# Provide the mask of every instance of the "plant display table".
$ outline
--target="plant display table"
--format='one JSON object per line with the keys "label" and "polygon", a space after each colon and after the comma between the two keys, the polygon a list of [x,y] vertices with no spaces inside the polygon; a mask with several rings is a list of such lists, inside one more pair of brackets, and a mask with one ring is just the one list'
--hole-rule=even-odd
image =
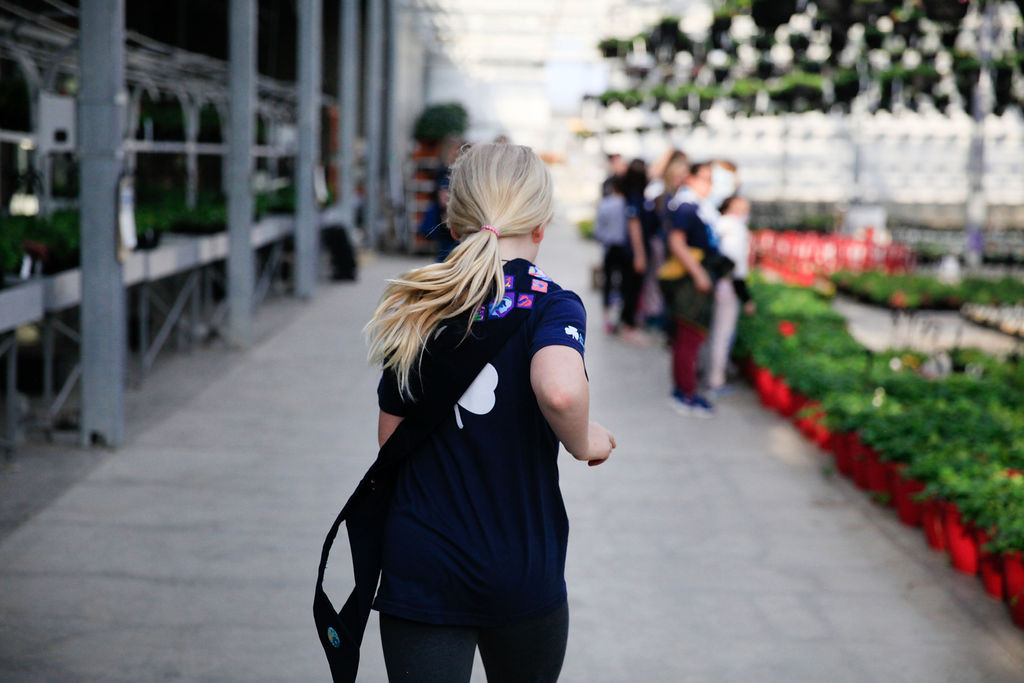
{"label": "plant display table", "polygon": [[1024,628],[1024,569],[1019,568],[1024,536],[1024,363],[965,348],[933,356],[910,350],[869,351],[849,335],[844,318],[832,309],[827,299],[808,289],[755,282],[752,290],[760,313],[742,320],[736,349],[763,404],[794,420],[800,431],[834,456],[837,470],[882,504],[893,506],[903,524],[921,527],[930,548],[947,553],[955,570],[978,576],[987,594],[1007,599],[1014,623]]}

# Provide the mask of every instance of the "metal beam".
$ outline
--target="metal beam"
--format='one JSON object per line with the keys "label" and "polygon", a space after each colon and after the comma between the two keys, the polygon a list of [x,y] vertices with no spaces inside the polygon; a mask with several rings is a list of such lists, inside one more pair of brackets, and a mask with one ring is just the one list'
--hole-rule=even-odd
{"label": "metal beam", "polygon": [[385,49],[386,74],[385,78],[386,96],[386,117],[385,144],[387,163],[387,191],[392,207],[394,237],[398,246],[402,248],[410,248],[412,236],[409,232],[407,222],[404,218],[404,205],[402,171],[402,152],[400,144],[404,137],[400,132],[402,113],[398,107],[399,89],[398,66],[398,43],[400,35],[399,16],[399,3],[394,0],[386,0],[387,14]]}
{"label": "metal beam", "polygon": [[125,88],[125,55],[124,0],[89,0],[82,3],[80,11],[80,68],[81,87],[78,98],[78,149],[81,183],[80,196],[81,218],[82,302],[81,308],[83,385],[82,400],[81,441],[86,445],[97,442],[113,447],[124,440],[124,400],[126,341],[125,290],[122,277],[122,266],[118,259],[117,200],[119,179],[123,165],[122,134],[128,97]]}
{"label": "metal beam", "polygon": [[299,103],[298,128],[298,156],[295,174],[296,218],[295,252],[296,262],[295,292],[301,299],[313,296],[316,282],[319,239],[319,227],[314,194],[314,174],[318,156],[319,139],[321,75],[321,47],[322,0],[299,0],[297,9],[298,17],[298,81]]}
{"label": "metal beam", "polygon": [[350,229],[354,227],[356,206],[355,177],[356,162],[355,155],[355,144],[359,98],[360,28],[360,3],[352,0],[340,0],[339,45],[339,79],[338,88],[340,104],[339,111],[339,139],[337,164],[339,172],[339,199],[346,227]]}
{"label": "metal beam", "polygon": [[368,0],[367,38],[364,62],[365,71],[364,124],[365,175],[364,227],[373,248],[380,248],[379,220],[380,208],[380,186],[382,147],[382,123],[384,76],[384,12],[386,0]]}
{"label": "metal beam", "polygon": [[230,48],[228,148],[228,214],[229,250],[227,266],[228,280],[228,323],[226,333],[229,344],[242,348],[250,346],[253,340],[253,310],[254,262],[251,234],[253,199],[251,180],[253,165],[252,147],[254,142],[256,83],[256,0],[230,0]]}

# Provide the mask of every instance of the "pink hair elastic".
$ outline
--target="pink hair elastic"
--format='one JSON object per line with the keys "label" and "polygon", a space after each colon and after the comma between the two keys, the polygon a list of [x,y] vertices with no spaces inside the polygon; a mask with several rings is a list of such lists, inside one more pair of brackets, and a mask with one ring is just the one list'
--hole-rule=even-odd
{"label": "pink hair elastic", "polygon": [[494,227],[489,225],[481,226],[481,230],[486,230],[492,232],[496,237],[500,237],[498,230]]}

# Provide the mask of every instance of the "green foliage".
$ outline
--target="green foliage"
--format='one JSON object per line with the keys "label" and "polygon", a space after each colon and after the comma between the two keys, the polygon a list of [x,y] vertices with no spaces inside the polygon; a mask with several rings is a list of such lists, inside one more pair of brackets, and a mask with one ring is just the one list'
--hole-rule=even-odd
{"label": "green foliage", "polygon": [[462,104],[453,102],[428,106],[419,116],[414,125],[413,137],[419,142],[434,143],[450,136],[461,136],[465,134],[469,123],[468,112]]}
{"label": "green foliage", "polygon": [[957,504],[965,521],[993,532],[990,551],[1024,550],[1024,478],[1018,472],[1024,468],[1024,367],[1015,359],[1003,360],[976,350],[958,350],[951,353],[955,373],[941,379],[927,379],[917,371],[926,359],[923,354],[902,350],[870,352],[853,339],[824,299],[805,289],[764,283],[755,279],[750,285],[759,313],[740,321],[736,351],[783,378],[793,390],[818,403],[825,414],[825,426],[834,432],[857,433],[863,443],[879,452],[884,460],[905,463],[907,476],[926,483],[926,495]]}
{"label": "green foliage", "polygon": [[586,239],[592,239],[594,227],[594,219],[585,219],[577,222],[577,227],[582,237]]}
{"label": "green foliage", "polygon": [[838,289],[878,305],[909,309],[957,309],[965,303],[974,303],[994,305],[1024,303],[1024,281],[1009,276],[998,279],[968,278],[956,284],[945,283],[932,276],[916,274],[890,274],[877,271],[868,271],[863,273],[840,272],[833,275],[832,280]]}
{"label": "green foliage", "polygon": [[9,273],[17,270],[22,260],[23,250],[21,245],[23,237],[25,222],[13,217],[0,219],[0,277],[4,273]]}

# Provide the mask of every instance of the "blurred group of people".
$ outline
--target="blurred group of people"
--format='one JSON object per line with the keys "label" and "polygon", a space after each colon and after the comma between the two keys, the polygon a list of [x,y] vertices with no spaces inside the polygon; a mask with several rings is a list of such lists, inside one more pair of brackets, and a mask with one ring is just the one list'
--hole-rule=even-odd
{"label": "blurred group of people", "polygon": [[[603,184],[593,235],[604,247],[602,274],[604,331],[630,344],[643,345],[649,343],[652,331],[665,330],[672,350],[672,405],[682,416],[711,417],[716,413],[712,401],[730,392],[725,380],[730,350],[741,308],[751,314],[755,309],[746,286],[750,256],[749,221],[750,202],[739,194],[739,177],[736,165],[726,160],[692,161],[680,150],[671,150],[649,166],[642,158],[627,162],[618,154],[609,155],[610,174]],[[702,349],[709,338],[703,383],[698,373]]]}

